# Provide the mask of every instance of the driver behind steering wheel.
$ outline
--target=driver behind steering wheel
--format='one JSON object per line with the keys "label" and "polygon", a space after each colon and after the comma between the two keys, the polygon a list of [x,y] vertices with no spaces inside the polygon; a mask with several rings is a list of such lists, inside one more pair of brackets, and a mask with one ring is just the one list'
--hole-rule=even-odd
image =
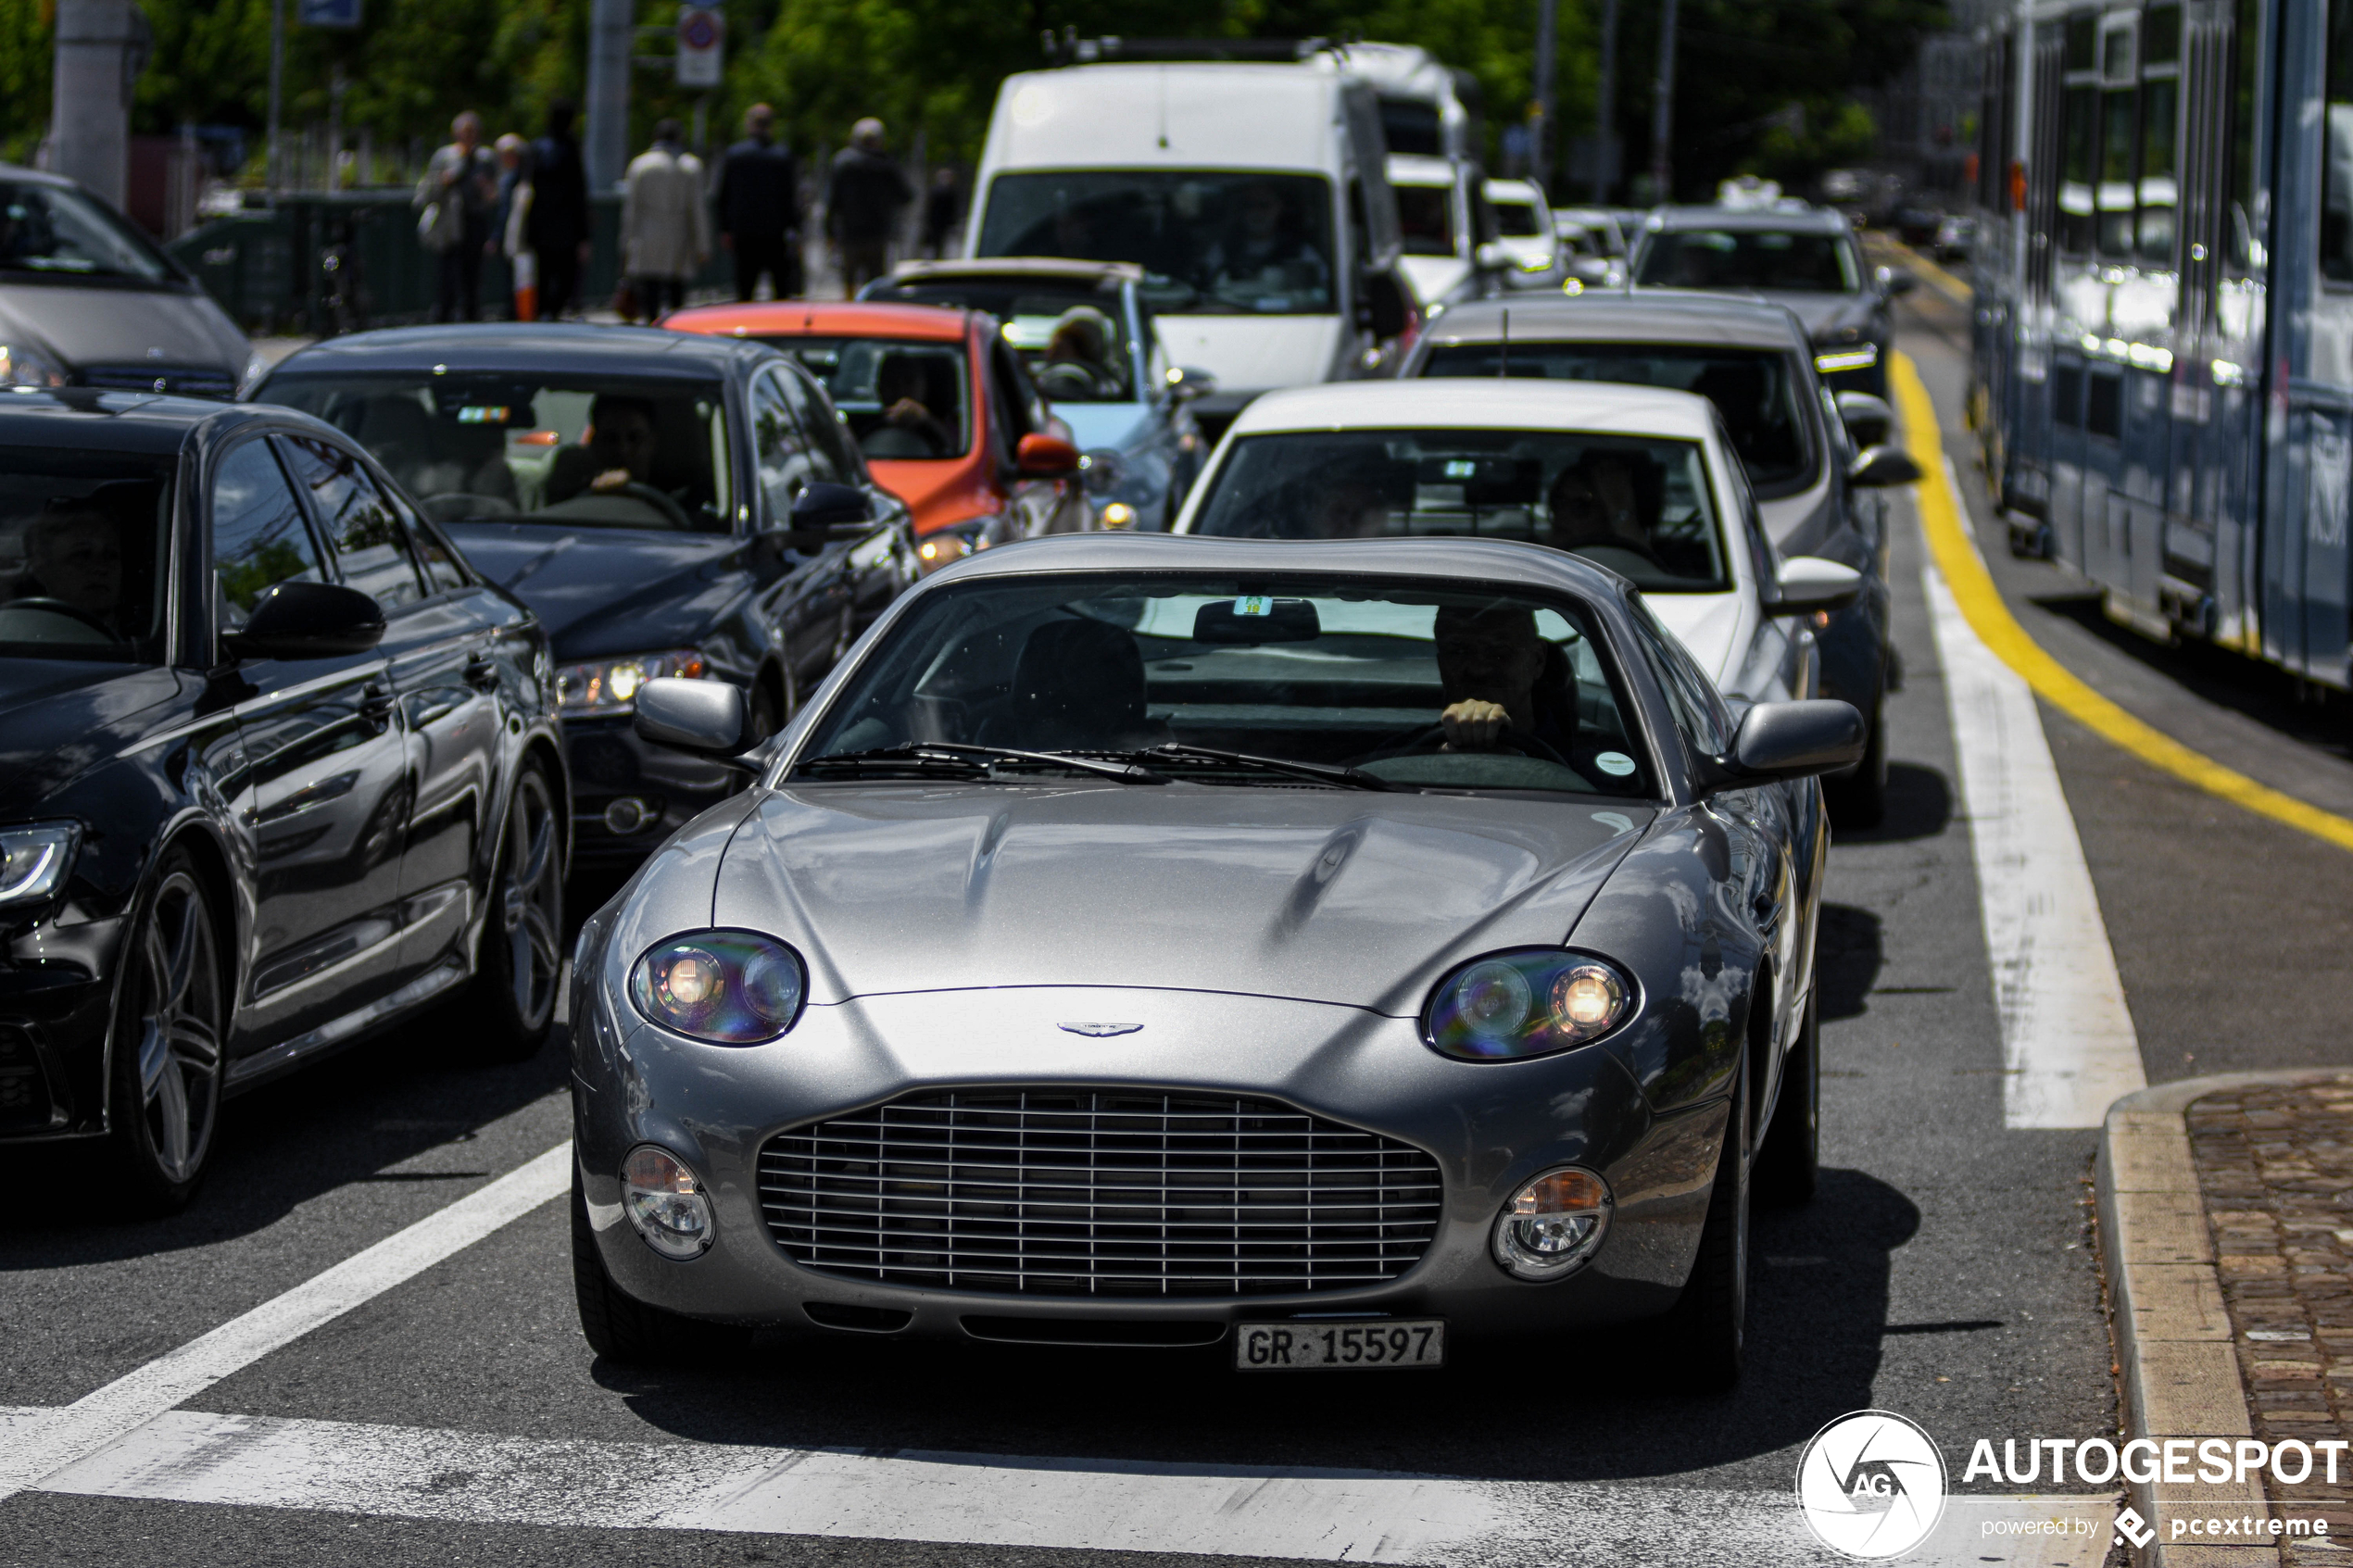
{"label": "driver behind steering wheel", "polygon": [[649,484],[660,445],[655,409],[648,399],[613,395],[598,395],[591,404],[587,449],[596,460],[597,470],[587,487],[591,493],[609,494],[623,491],[631,483]]}
{"label": "driver behind steering wheel", "polygon": [[1447,752],[1514,750],[1567,765],[1578,732],[1573,677],[1564,651],[1541,638],[1532,609],[1499,605],[1479,608],[1444,607],[1436,613],[1434,633],[1436,658],[1446,705],[1439,719]]}
{"label": "driver behind steering wheel", "polygon": [[24,539],[28,568],[16,585],[13,597],[57,599],[118,633],[122,592],[122,549],[118,521],[104,506],[90,498],[53,497],[27,528]]}

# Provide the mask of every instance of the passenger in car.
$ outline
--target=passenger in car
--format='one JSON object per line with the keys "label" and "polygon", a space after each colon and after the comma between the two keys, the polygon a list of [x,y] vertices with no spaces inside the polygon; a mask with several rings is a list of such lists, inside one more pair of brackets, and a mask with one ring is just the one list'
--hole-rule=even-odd
{"label": "passenger in car", "polygon": [[553,505],[584,493],[610,494],[624,490],[632,483],[651,484],[660,448],[656,410],[649,399],[602,394],[592,401],[585,443],[559,451],[547,482],[547,504]]}
{"label": "passenger in car", "polygon": [[1646,558],[1651,557],[1650,531],[1642,519],[1635,479],[1626,461],[1612,454],[1590,451],[1557,475],[1549,499],[1550,544],[1565,551],[1604,546],[1633,550]]}
{"label": "passenger in car", "polygon": [[28,526],[25,536],[26,570],[10,596],[17,599],[44,598],[57,600],[117,632],[122,595],[122,550],[119,521],[96,497],[53,497]]}
{"label": "passenger in car", "polygon": [[1111,319],[1090,306],[1074,306],[1057,319],[1045,349],[1038,381],[1038,389],[1049,398],[1095,400],[1117,396],[1125,390],[1112,365],[1112,346],[1115,336]]}
{"label": "passenger in car", "polygon": [[925,366],[914,355],[895,352],[881,356],[874,374],[876,398],[883,406],[883,420],[860,440],[865,456],[883,459],[934,458],[952,455],[953,442],[947,428],[926,400],[930,391]]}

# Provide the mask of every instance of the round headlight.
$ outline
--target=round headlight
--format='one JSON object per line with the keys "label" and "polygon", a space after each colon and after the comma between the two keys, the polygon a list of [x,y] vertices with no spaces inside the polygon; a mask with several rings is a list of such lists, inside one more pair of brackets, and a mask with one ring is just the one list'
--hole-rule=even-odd
{"label": "round headlight", "polygon": [[682,1261],[698,1256],[711,1245],[713,1234],[712,1212],[691,1171],[672,1153],[654,1145],[640,1145],[626,1156],[622,1172],[623,1208],[637,1232],[659,1254]]}
{"label": "round headlight", "polygon": [[798,953],[773,938],[749,932],[713,931],[672,938],[648,950],[634,966],[629,988],[637,1010],[651,1022],[709,1043],[730,1045],[756,1044],[778,1037],[793,1025],[806,997],[805,971]]}
{"label": "round headlight", "polygon": [[1559,1279],[1575,1271],[1598,1252],[1607,1228],[1614,1199],[1607,1184],[1600,1175],[1576,1166],[1548,1172],[1522,1188],[1499,1214],[1493,1232],[1492,1249],[1496,1261],[1515,1277],[1537,1281]]}
{"label": "round headlight", "polygon": [[1633,1010],[1633,987],[1615,967],[1601,960],[1554,949],[1540,949],[1496,955],[1472,961],[1441,982],[1432,995],[1424,1018],[1426,1041],[1444,1054],[1468,1060],[1513,1060],[1542,1055],[1592,1043],[1617,1027]]}

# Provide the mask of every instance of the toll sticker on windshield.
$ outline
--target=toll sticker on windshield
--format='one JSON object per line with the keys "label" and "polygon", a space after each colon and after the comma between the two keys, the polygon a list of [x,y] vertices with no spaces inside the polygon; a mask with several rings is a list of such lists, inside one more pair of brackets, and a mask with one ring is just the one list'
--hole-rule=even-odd
{"label": "toll sticker on windshield", "polygon": [[507,420],[510,410],[505,406],[479,406],[470,405],[459,408],[457,413],[457,421],[463,424],[504,424]]}
{"label": "toll sticker on windshield", "polygon": [[1272,596],[1250,596],[1236,598],[1232,610],[1237,616],[1254,617],[1265,617],[1271,615],[1275,602]]}
{"label": "toll sticker on windshield", "polygon": [[1630,774],[1635,771],[1635,762],[1629,757],[1617,751],[1606,751],[1597,754],[1594,759],[1596,766],[1609,775],[1621,777]]}

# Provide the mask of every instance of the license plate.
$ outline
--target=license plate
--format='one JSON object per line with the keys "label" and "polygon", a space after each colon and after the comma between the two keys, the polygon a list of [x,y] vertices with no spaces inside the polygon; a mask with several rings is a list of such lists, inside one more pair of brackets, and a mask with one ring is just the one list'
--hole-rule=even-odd
{"label": "license plate", "polygon": [[1439,1367],[1443,1364],[1445,1326],[1444,1319],[1368,1321],[1353,1323],[1248,1323],[1238,1325],[1235,1365],[1240,1371],[1343,1370]]}

